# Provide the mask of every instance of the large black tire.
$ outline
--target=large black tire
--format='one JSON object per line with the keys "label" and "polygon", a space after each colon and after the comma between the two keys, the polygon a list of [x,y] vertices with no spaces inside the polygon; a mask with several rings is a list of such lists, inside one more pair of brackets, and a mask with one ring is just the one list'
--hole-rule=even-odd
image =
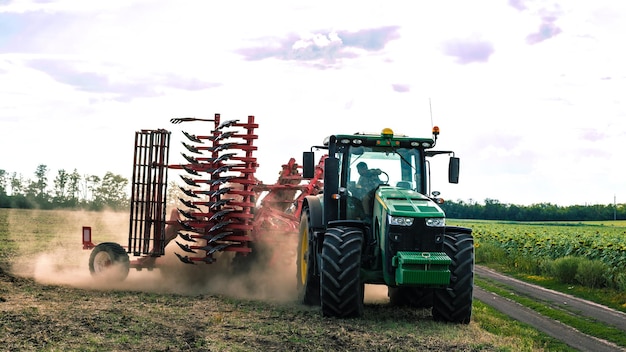
{"label": "large black tire", "polygon": [[128,275],[130,267],[130,262],[128,254],[122,246],[116,243],[110,242],[104,242],[97,245],[91,252],[89,260],[89,269],[93,277],[100,280],[118,282],[125,280]]}
{"label": "large black tire", "polygon": [[297,253],[297,284],[298,298],[303,304],[320,306],[320,279],[319,275],[315,274],[315,258],[316,252],[315,247],[315,243],[312,238],[312,233],[310,225],[310,212],[308,208],[304,208],[301,215],[299,231],[299,239]]}
{"label": "large black tire", "polygon": [[450,283],[447,288],[435,290],[434,295],[432,314],[435,321],[439,321],[462,324],[467,324],[470,322],[472,310],[474,274],[474,247],[473,238],[470,233],[466,233],[454,231],[447,231],[445,235],[444,244],[444,252],[453,260],[450,266],[451,276]]}
{"label": "large black tire", "polygon": [[391,305],[401,307],[406,306],[416,308],[431,308],[433,304],[434,289],[430,288],[397,287],[388,287],[388,295]]}
{"label": "large black tire", "polygon": [[322,248],[321,263],[321,299],[322,315],[345,318],[352,317],[360,317],[363,313],[364,284],[360,280],[361,256],[363,237],[363,233],[361,229],[350,227],[338,227],[334,228],[328,228],[325,234]]}

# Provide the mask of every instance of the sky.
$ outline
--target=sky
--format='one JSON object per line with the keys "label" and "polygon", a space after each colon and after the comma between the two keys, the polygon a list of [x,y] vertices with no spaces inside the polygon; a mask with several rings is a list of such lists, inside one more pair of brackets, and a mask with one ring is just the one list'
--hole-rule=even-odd
{"label": "sky", "polygon": [[430,138],[433,124],[441,128],[437,149],[454,151],[461,160],[460,184],[446,183],[447,156],[433,159],[433,187],[445,199],[481,202],[488,198],[519,205],[546,203],[572,205],[626,203],[626,50],[622,47],[626,26],[626,3],[621,1],[528,1],[524,0],[476,1],[269,1],[65,0],[0,0],[0,169],[34,179],[37,165],[47,165],[50,185],[60,169],[102,177],[108,171],[131,179],[135,130],[164,128],[172,132],[171,163],[182,163],[180,141],[186,140],[181,131],[202,135],[212,127],[198,122],[173,125],[168,121],[176,117],[210,118],[216,113],[229,120],[254,115],[258,125],[258,179],[273,184],[282,164],[321,143],[329,134],[381,131],[385,126],[405,135]]}

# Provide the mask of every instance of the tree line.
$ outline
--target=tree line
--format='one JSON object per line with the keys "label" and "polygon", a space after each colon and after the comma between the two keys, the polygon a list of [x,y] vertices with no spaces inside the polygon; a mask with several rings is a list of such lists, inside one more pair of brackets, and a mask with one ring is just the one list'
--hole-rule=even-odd
{"label": "tree line", "polygon": [[550,203],[541,203],[525,206],[512,204],[502,203],[495,199],[487,198],[482,204],[471,200],[468,202],[460,200],[454,201],[447,201],[441,205],[448,218],[463,219],[500,220],[509,221],[585,221],[626,220],[626,204],[611,204],[579,205],[561,206]]}
{"label": "tree line", "polygon": [[119,210],[129,207],[129,198],[127,194],[128,180],[122,176],[108,172],[102,177],[95,175],[81,175],[75,168],[72,172],[62,169],[58,170],[51,182],[49,176],[50,171],[47,165],[39,164],[34,173],[34,178],[25,178],[20,174],[0,169],[0,208],[50,209],[67,208],[77,209],[100,210],[107,208]]}
{"label": "tree line", "polygon": [[[108,172],[102,177],[94,175],[81,175],[75,168],[71,173],[63,169],[58,170],[51,183],[48,175],[50,171],[45,164],[37,165],[33,178],[24,178],[21,174],[13,173],[0,169],[0,208],[25,208],[56,209],[61,208],[99,210],[107,208],[118,210],[126,210],[129,206],[128,178]],[[502,203],[495,199],[488,199],[481,203],[471,200],[446,201],[441,207],[449,218],[518,221],[569,221],[620,220],[626,219],[626,204],[584,205],[561,206],[550,203],[542,203],[526,206]],[[168,197],[175,196],[175,190],[169,190]]]}

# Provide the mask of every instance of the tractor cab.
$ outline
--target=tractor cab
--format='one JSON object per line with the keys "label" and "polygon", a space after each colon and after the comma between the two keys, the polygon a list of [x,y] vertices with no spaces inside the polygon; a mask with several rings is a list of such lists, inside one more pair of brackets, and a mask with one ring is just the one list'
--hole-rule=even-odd
{"label": "tractor cab", "polygon": [[[442,153],[454,154],[452,152],[427,150],[435,146],[439,130],[437,126],[433,130],[433,138],[413,138],[402,135],[397,135],[389,128],[383,129],[380,134],[366,133],[357,133],[353,135],[333,135],[325,139],[323,146],[312,147],[319,149],[329,149],[325,167],[324,193],[334,205],[327,204],[331,212],[326,214],[326,222],[336,220],[354,220],[370,222],[377,206],[383,206],[377,193],[382,188],[386,193],[393,192],[399,195],[406,195],[427,197],[430,191],[428,163],[427,158]],[[313,174],[314,158],[312,151],[304,153],[303,164],[303,175],[305,179]],[[450,183],[458,183],[459,164],[457,158],[451,157],[449,169]]]}

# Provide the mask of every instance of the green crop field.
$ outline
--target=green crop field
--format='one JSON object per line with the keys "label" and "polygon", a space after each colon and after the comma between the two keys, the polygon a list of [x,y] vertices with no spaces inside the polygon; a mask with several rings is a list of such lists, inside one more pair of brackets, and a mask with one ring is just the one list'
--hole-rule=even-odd
{"label": "green crop field", "polygon": [[498,244],[508,251],[535,257],[547,257],[553,259],[570,255],[585,257],[591,259],[598,259],[613,267],[626,267],[626,221],[601,223],[596,222],[574,223],[513,223],[491,222],[475,222],[467,223],[467,226],[472,227],[477,244],[489,242]]}
{"label": "green crop field", "polygon": [[554,263],[560,263],[562,258],[576,258],[580,262],[587,264],[594,263],[605,271],[602,275],[608,286],[624,291],[626,287],[626,221],[582,222],[510,222],[463,220],[451,220],[450,223],[472,228],[475,239],[477,262],[496,263],[516,268],[531,274],[546,274]]}

